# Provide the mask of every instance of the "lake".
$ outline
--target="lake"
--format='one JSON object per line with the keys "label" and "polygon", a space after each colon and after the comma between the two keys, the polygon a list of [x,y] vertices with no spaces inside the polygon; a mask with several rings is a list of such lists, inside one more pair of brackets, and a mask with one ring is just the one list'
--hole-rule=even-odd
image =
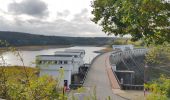
{"label": "lake", "polygon": [[[54,48],[46,49],[35,51],[29,51],[25,50],[21,51],[21,55],[24,61],[25,66],[35,67],[35,57],[38,55],[53,55],[55,51],[62,51],[66,49],[84,49],[86,52],[84,59],[85,64],[86,63],[90,63],[93,58],[99,54],[95,53],[94,52],[94,51],[98,51],[99,50],[104,49],[104,47],[100,47],[84,46],[74,46],[74,47],[58,48]],[[10,66],[17,65],[21,65],[22,67],[22,62],[20,61],[18,57],[17,57],[11,52],[6,52],[2,54],[4,55],[3,56],[5,59],[6,63]]]}

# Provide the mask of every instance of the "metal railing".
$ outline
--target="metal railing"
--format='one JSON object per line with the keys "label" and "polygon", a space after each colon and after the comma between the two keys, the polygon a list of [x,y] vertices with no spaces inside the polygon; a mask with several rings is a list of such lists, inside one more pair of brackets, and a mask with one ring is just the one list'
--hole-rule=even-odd
{"label": "metal railing", "polygon": [[99,56],[103,54],[104,53],[101,53],[95,57],[90,63],[88,68],[84,76],[82,82],[81,80],[79,84],[72,84],[71,83],[70,88],[74,89],[75,88],[76,89],[78,87],[82,87],[87,77],[89,71],[91,67],[94,62]]}
{"label": "metal railing", "polygon": [[[143,90],[144,86],[145,85],[140,85],[126,84],[121,84],[116,74],[112,68],[113,73],[115,76],[118,82],[121,87],[121,89],[128,90]],[[137,51],[133,50],[135,51],[130,53],[132,54],[129,54],[127,58],[129,58],[134,62],[137,67],[141,67],[142,66],[137,63],[136,62],[133,58],[133,56],[134,56],[136,55],[132,53],[137,52],[139,52],[136,50],[140,50],[138,49],[135,50]],[[122,57],[120,59],[127,68],[128,70],[129,68],[127,64],[126,64],[124,60],[125,56],[122,54],[127,54],[122,52],[122,51],[118,51],[116,52],[112,52],[112,54],[116,54],[121,52],[121,56],[118,57]],[[141,71],[141,68],[139,68],[137,69]],[[141,50],[145,50],[143,47]],[[117,57],[116,59],[118,59]]]}
{"label": "metal railing", "polygon": [[143,90],[144,89],[144,85],[138,85],[126,84],[121,84],[123,90]]}

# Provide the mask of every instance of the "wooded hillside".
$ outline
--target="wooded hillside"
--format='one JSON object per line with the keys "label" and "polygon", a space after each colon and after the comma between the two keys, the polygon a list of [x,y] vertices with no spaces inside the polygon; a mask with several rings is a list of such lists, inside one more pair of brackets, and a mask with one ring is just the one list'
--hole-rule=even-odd
{"label": "wooded hillside", "polygon": [[113,40],[113,38],[103,37],[73,37],[57,36],[50,36],[38,35],[26,33],[16,32],[0,31],[0,40],[5,40],[11,44],[11,45],[16,46],[20,46],[37,45],[104,45]]}

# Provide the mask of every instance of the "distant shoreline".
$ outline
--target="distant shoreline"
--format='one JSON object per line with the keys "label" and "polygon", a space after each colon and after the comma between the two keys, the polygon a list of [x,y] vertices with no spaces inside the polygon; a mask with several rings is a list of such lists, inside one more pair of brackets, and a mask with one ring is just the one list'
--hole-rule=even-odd
{"label": "distant shoreline", "polygon": [[[103,46],[95,45],[37,45],[33,46],[11,46],[17,49],[18,50],[32,51],[37,51],[47,49],[59,48],[63,48],[77,46],[86,46],[99,47],[103,47]],[[5,52],[7,48],[8,47],[0,47],[0,51],[4,51]],[[105,47],[105,44],[104,46]]]}
{"label": "distant shoreline", "polygon": [[[59,48],[72,47],[72,45],[43,45],[41,46],[11,46],[13,47],[17,49],[17,50],[21,50],[32,51],[37,51],[45,49]],[[0,47],[0,51],[5,51],[7,48],[8,47]]]}

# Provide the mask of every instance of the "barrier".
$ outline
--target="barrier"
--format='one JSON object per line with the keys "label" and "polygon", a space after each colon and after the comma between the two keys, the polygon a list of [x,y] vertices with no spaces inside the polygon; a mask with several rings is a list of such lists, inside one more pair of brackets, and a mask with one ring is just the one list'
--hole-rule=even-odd
{"label": "barrier", "polygon": [[83,80],[79,83],[81,84],[71,84],[69,87],[73,89],[77,89],[78,87],[82,87],[85,81],[89,71],[93,63],[99,56],[103,54],[104,53],[101,53],[95,57],[90,63],[88,68],[85,74]]}
{"label": "barrier", "polygon": [[[111,59],[113,63],[110,65],[114,64],[115,65],[120,62],[124,62],[122,63],[125,64],[126,68],[127,67],[125,62],[124,59],[130,59],[128,58],[132,59],[132,60],[135,64],[137,67],[142,67],[140,66],[142,65],[138,66],[140,64],[137,64],[133,58],[133,56],[141,56],[146,54],[148,50],[149,49],[141,48],[136,48],[132,50],[122,51],[113,51],[110,57],[110,61]],[[117,80],[121,87],[121,89],[130,90],[142,90],[144,86],[142,85],[125,84],[121,84],[120,81],[117,76],[113,69],[114,68],[111,68],[113,72],[113,73],[115,76]],[[140,68],[137,69],[141,70]],[[128,70],[130,69],[128,68],[127,68]]]}

